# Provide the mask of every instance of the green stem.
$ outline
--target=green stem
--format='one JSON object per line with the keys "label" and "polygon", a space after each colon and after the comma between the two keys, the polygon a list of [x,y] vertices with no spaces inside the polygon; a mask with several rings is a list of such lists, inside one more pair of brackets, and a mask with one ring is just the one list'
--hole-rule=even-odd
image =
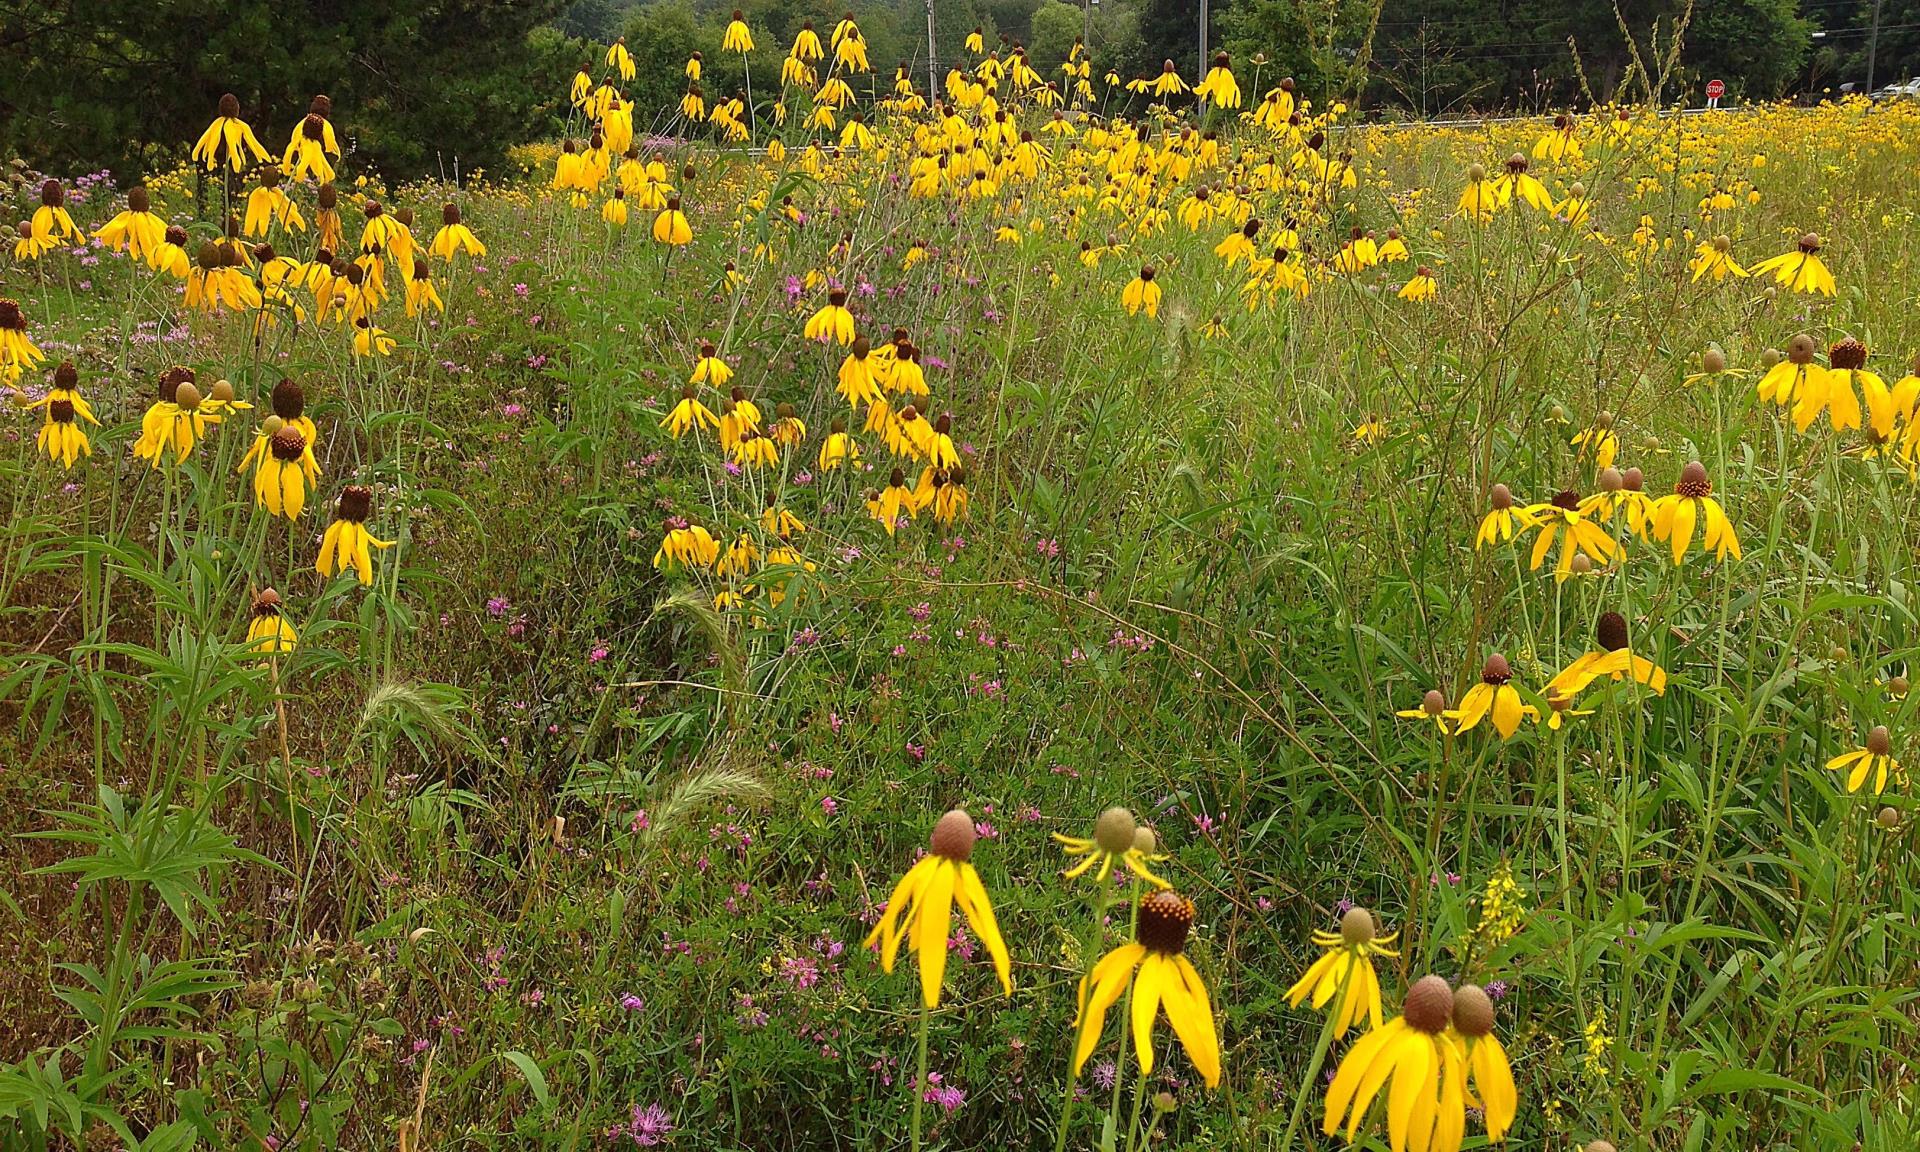
{"label": "green stem", "polygon": [[922,1148],[922,1113],[927,1084],[927,1058],[930,1011],[923,998],[920,1013],[917,1035],[917,1067],[911,1117],[911,1147],[916,1152]]}

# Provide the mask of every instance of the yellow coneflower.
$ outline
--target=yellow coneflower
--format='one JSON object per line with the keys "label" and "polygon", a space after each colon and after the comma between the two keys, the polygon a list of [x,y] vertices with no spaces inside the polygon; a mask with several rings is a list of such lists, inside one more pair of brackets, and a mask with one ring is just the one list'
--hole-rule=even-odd
{"label": "yellow coneflower", "polygon": [[405,309],[409,317],[416,316],[430,307],[444,314],[446,308],[432,281],[429,264],[423,253],[415,253],[411,263],[411,271],[406,288]]}
{"label": "yellow coneflower", "polygon": [[611,228],[616,230],[625,229],[629,219],[629,209],[624,188],[616,186],[611,195],[604,203],[601,210],[601,219]]}
{"label": "yellow coneflower", "polygon": [[936,522],[950,527],[968,516],[970,507],[970,497],[966,486],[967,474],[965,467],[956,466],[946,470],[946,482],[936,490],[933,502],[933,512]]}
{"label": "yellow coneflower", "polygon": [[1424,302],[1432,300],[1437,294],[1437,283],[1429,267],[1422,265],[1417,268],[1415,274],[1400,290],[1397,294],[1400,299],[1415,302]]}
{"label": "yellow coneflower", "polygon": [[355,334],[353,340],[353,352],[359,357],[390,356],[396,346],[396,341],[368,318],[363,317],[355,322]]}
{"label": "yellow coneflower", "polygon": [[769,467],[778,465],[778,453],[773,441],[762,433],[755,431],[746,431],[734,448],[734,462],[743,467]]}
{"label": "yellow coneflower", "polygon": [[1473,686],[1462,699],[1458,708],[1442,715],[1456,722],[1455,734],[1464,734],[1489,717],[1493,725],[1503,739],[1511,739],[1525,718],[1538,718],[1536,707],[1524,703],[1518,691],[1512,684],[1512,668],[1504,655],[1495,652],[1484,663],[1480,683]]}
{"label": "yellow coneflower", "polygon": [[718,430],[720,426],[719,418],[699,400],[695,387],[689,384],[682,387],[680,399],[669,413],[659,423],[660,427],[667,429],[673,438],[680,439],[689,429],[706,428]]}
{"label": "yellow coneflower", "polygon": [[854,339],[838,370],[835,390],[854,407],[864,404],[884,403],[885,397],[877,381],[869,343],[865,336]]}
{"label": "yellow coneflower", "polygon": [[609,47],[606,57],[606,64],[617,71],[623,81],[632,81],[636,74],[636,67],[632,56],[625,43],[624,37],[620,37]]}
{"label": "yellow coneflower", "polygon": [[1593,424],[1577,433],[1569,440],[1569,445],[1578,450],[1577,457],[1590,457],[1596,471],[1610,467],[1616,459],[1620,445],[1619,437],[1612,429],[1613,419],[1612,414],[1604,411],[1596,416]]}
{"label": "yellow coneflower", "polygon": [[1664,694],[1668,678],[1665,670],[1650,660],[1634,653],[1629,646],[1628,626],[1625,616],[1610,610],[1597,618],[1595,636],[1598,647],[1579,656],[1546,684],[1545,695],[1571,700],[1596,679],[1606,676],[1617,681],[1629,676],[1657,694]]}
{"label": "yellow coneflower", "polygon": [[308,486],[318,482],[320,470],[312,451],[312,444],[301,428],[275,415],[263,422],[262,435],[266,450],[251,449],[241,466],[244,470],[249,460],[254,466],[252,485],[256,502],[273,516],[285,515],[289,520],[297,520],[305,505]]}
{"label": "yellow coneflower", "polygon": [[692,231],[686,214],[681,209],[681,200],[677,197],[669,197],[665,208],[655,217],[652,228],[652,237],[656,242],[676,247],[688,244],[692,241]]}
{"label": "yellow coneflower", "polygon": [[1532,152],[1533,159],[1550,159],[1556,161],[1582,158],[1583,152],[1576,138],[1573,118],[1563,113],[1556,115],[1553,131],[1543,135],[1535,142]]}
{"label": "yellow coneflower", "polygon": [[851,345],[855,339],[855,325],[851,312],[846,308],[847,292],[839,287],[829,290],[827,303],[811,316],[803,328],[804,339],[822,342],[832,341],[842,345]]}
{"label": "yellow coneflower", "polygon": [[231,392],[231,385],[222,380],[216,384],[216,396],[204,403],[192,369],[177,366],[163,371],[158,378],[158,399],[143,413],[141,432],[134,445],[135,458],[149,461],[153,468],[159,469],[164,462],[178,463],[191,453],[195,445],[222,418],[218,392],[222,387]]}
{"label": "yellow coneflower", "polygon": [[1424,694],[1421,705],[1417,708],[1397,710],[1395,715],[1400,718],[1411,719],[1434,724],[1443,736],[1453,734],[1449,726],[1449,716],[1444,694],[1438,689],[1430,689]]}
{"label": "yellow coneflower", "polygon": [[725,30],[721,48],[725,51],[732,51],[744,54],[754,50],[754,44],[751,33],[741,10],[736,8],[732,12],[732,17]]}
{"label": "yellow coneflower", "polygon": [[248,194],[242,228],[242,235],[264,237],[275,222],[291,231],[305,231],[307,226],[297,207],[280,185],[283,176],[279,166],[268,163],[257,170],[258,185]]}
{"label": "yellow coneflower", "polygon": [[[1491,997],[1479,985],[1463,984],[1454,993],[1452,1020],[1452,1038],[1460,1050],[1466,1073],[1477,1093],[1489,1142],[1501,1142],[1511,1127],[1517,1112],[1518,1097],[1508,1058],[1503,1047],[1493,1033],[1494,1009]],[[1448,1152],[1436,1140],[1431,1152]],[[1467,1099],[1475,1099],[1475,1093],[1468,1092]]]}
{"label": "yellow coneflower", "polygon": [[894,536],[901,520],[915,518],[918,506],[906,484],[903,468],[895,467],[891,472],[887,487],[867,500],[866,504],[871,517],[881,523],[890,537]]}
{"label": "yellow coneflower", "polygon": [[341,153],[330,119],[332,108],[330,98],[324,95],[316,95],[310,103],[309,112],[292,134],[282,158],[283,167],[296,179],[311,179],[323,184],[333,181],[336,172],[328,156],[339,157]]}
{"label": "yellow coneflower", "polygon": [[431,254],[450,263],[456,252],[463,252],[468,256],[474,258],[484,257],[487,253],[486,247],[463,221],[460,208],[456,204],[448,203],[443,206],[443,225],[436,234],[431,244]]}
{"label": "yellow coneflower", "polygon": [[322,183],[316,194],[316,206],[314,222],[314,233],[317,247],[333,252],[340,252],[344,246],[343,228],[338,211],[338,193],[332,183]]}
{"label": "yellow coneflower", "polygon": [[1683,563],[1697,525],[1705,525],[1701,537],[1702,552],[1714,552],[1716,560],[1741,559],[1741,550],[1734,527],[1721,506],[1711,495],[1712,487],[1705,468],[1698,460],[1684,466],[1673,493],[1656,499],[1651,506],[1651,531],[1656,540],[1671,542],[1673,560],[1676,565]]}
{"label": "yellow coneflower", "polygon": [[1388,228],[1385,241],[1379,244],[1376,258],[1381,264],[1410,261],[1411,254],[1398,228]]}
{"label": "yellow coneflower", "polygon": [[1388,428],[1385,420],[1369,413],[1352,431],[1351,435],[1355,442],[1363,447],[1373,447],[1385,440],[1388,434]]}
{"label": "yellow coneflower", "polygon": [[784,538],[807,532],[807,525],[780,503],[775,492],[769,490],[765,496],[765,505],[760,522],[768,533],[777,538]]}
{"label": "yellow coneflower", "polygon": [[794,447],[804,441],[807,435],[807,426],[804,420],[798,417],[792,404],[782,401],[776,408],[776,419],[767,427],[767,434],[778,444],[784,447]]}
{"label": "yellow coneflower", "polygon": [[1794,336],[1789,342],[1785,357],[1772,364],[1762,376],[1757,386],[1757,396],[1782,406],[1797,405],[1811,395],[1824,405],[1824,376],[1826,369],[1815,361],[1816,345],[1811,335],[1801,333]]}
{"label": "yellow coneflower", "polygon": [[78,373],[71,361],[64,361],[56,368],[53,388],[41,399],[28,401],[16,393],[15,404],[28,410],[41,409],[45,419],[37,439],[38,449],[52,461],[57,461],[70,470],[79,456],[92,454],[90,440],[78,421],[82,420],[97,427],[100,423],[78,390]]}
{"label": "yellow coneflower", "polygon": [[1822,247],[1820,237],[1810,232],[1799,238],[1795,250],[1761,261],[1749,270],[1756,276],[1771,275],[1777,283],[1784,285],[1793,293],[1836,295],[1836,285],[1832,275],[1818,255]]}
{"label": "yellow coneflower", "polygon": [[124,249],[134,258],[152,263],[166,237],[167,225],[151,208],[150,194],[145,187],[136,185],[127,192],[127,207],[94,233],[94,237],[116,252]]}
{"label": "yellow coneflower", "polygon": [[346,485],[336,503],[335,516],[323,536],[315,568],[321,575],[328,578],[352,568],[363,586],[371,585],[373,578],[371,549],[388,549],[395,541],[377,539],[366,527],[372,508],[372,489],[362,485]]}
{"label": "yellow coneflower", "polygon": [[36,346],[28,335],[28,324],[20,304],[12,298],[0,298],[0,382],[10,382],[17,379],[24,371],[36,368],[45,360],[45,354]]}
{"label": "yellow coneflower", "polygon": [[937,1008],[942,990],[953,909],[956,903],[989,954],[1004,992],[1010,996],[1012,988],[1010,957],[985,889],[970,859],[978,835],[971,816],[957,808],[943,815],[930,835],[929,851],[900,880],[889,896],[884,913],[864,942],[863,947],[880,946],[882,970],[891,974],[902,940],[918,958],[923,1002],[928,1009]]}
{"label": "yellow coneflower", "polygon": [[1892,755],[1890,731],[1884,726],[1876,726],[1868,734],[1862,747],[1830,759],[1826,766],[1829,770],[1849,772],[1844,783],[1849,792],[1857,792],[1872,778],[1875,795],[1883,793],[1890,779],[1897,781],[1903,778],[1903,770],[1898,760]]}
{"label": "yellow coneflower", "polygon": [[1122,304],[1130,317],[1143,311],[1151,318],[1156,317],[1162,298],[1162,288],[1156,281],[1156,269],[1150,265],[1143,265],[1136,277],[1124,287],[1121,298]]}
{"label": "yellow coneflower", "polygon": [[1172,59],[1163,60],[1163,69],[1158,78],[1152,82],[1152,90],[1155,95],[1163,97],[1187,92],[1191,88],[1178,73]]}
{"label": "yellow coneflower", "polygon": [[1597,564],[1609,563],[1618,552],[1618,543],[1580,510],[1581,500],[1577,492],[1562,490],[1546,503],[1535,504],[1525,510],[1538,529],[1530,559],[1530,568],[1538,571],[1557,538],[1561,544],[1559,558],[1555,568],[1556,579],[1563,581],[1571,574],[1575,555],[1584,554]]}
{"label": "yellow coneflower", "polygon": [[1388,947],[1397,939],[1397,933],[1379,936],[1372,912],[1356,905],[1343,913],[1339,933],[1313,931],[1313,943],[1326,950],[1286,993],[1290,1006],[1297,1007],[1311,995],[1314,1010],[1322,1009],[1337,996],[1345,997],[1338,1005],[1339,1016],[1332,1021],[1333,1036],[1340,1039],[1365,1016],[1373,1030],[1382,1026],[1382,1004],[1380,984],[1371,959],[1376,956],[1393,958],[1399,954]]}
{"label": "yellow coneflower", "polygon": [[1464,1138],[1466,1062],[1449,1033],[1456,995],[1443,977],[1428,975],[1409,988],[1400,1016],[1364,1036],[1344,1055],[1328,1091],[1322,1133],[1332,1136],[1347,1118],[1345,1137],[1351,1144],[1379,1089],[1391,1081],[1386,1104],[1391,1147],[1399,1152],[1409,1146],[1441,1152],[1457,1152]]}
{"label": "yellow coneflower", "polygon": [[1254,239],[1262,226],[1260,219],[1250,217],[1237,232],[1230,233],[1214,249],[1216,255],[1222,257],[1228,267],[1232,267],[1242,260],[1250,258],[1254,252]]}
{"label": "yellow coneflower", "polygon": [[1203,103],[1210,102],[1222,109],[1230,110],[1240,107],[1243,99],[1241,90],[1231,71],[1229,54],[1223,51],[1214,56],[1212,66],[1194,89],[1195,94]]}
{"label": "yellow coneflower", "polygon": [[724,398],[721,403],[719,414],[719,437],[721,452],[731,456],[745,433],[752,430],[736,407],[731,398]]}
{"label": "yellow coneflower", "polygon": [[250,654],[268,657],[293,652],[298,640],[297,632],[284,616],[282,599],[272,587],[260,590],[253,600],[246,640],[246,651]]}
{"label": "yellow coneflower", "polygon": [[1892,393],[1882,377],[1865,367],[1869,354],[1869,348],[1858,339],[1847,337],[1832,344],[1829,350],[1829,367],[1823,376],[1820,401],[1817,405],[1809,395],[1794,407],[1793,417],[1797,428],[1804,431],[1817,416],[1820,407],[1824,406],[1835,430],[1862,427],[1863,412],[1870,431],[1882,441],[1892,438],[1896,413]]}
{"label": "yellow coneflower", "polygon": [[1168,888],[1147,895],[1139,901],[1135,939],[1108,952],[1081,980],[1078,997],[1079,1006],[1073,1072],[1077,1076],[1099,1042],[1107,1013],[1131,984],[1130,1021],[1141,1077],[1151,1076],[1154,1065],[1153,1023],[1163,1010],[1188,1057],[1209,1088],[1217,1087],[1222,1074],[1219,1038],[1207,987],[1184,951],[1195,917],[1194,903]]}
{"label": "yellow coneflower", "polygon": [[671,517],[664,523],[664,540],[652,559],[655,568],[664,571],[678,567],[711,568],[719,557],[718,544],[705,527],[693,524],[680,517]]}
{"label": "yellow coneflower", "polygon": [[1490,221],[1501,202],[1500,194],[1493,182],[1488,179],[1485,167],[1477,163],[1469,166],[1466,175],[1466,183],[1458,202],[1459,211],[1477,224]]}
{"label": "yellow coneflower", "polygon": [[248,161],[249,154],[254,162],[267,162],[270,155],[260,143],[250,127],[240,119],[240,107],[237,97],[228,92],[219,99],[216,117],[196,142],[191,153],[192,159],[203,163],[208,172],[217,169],[224,163],[235,172],[241,171]]}
{"label": "yellow coneflower", "polygon": [[1097,819],[1092,838],[1080,838],[1054,833],[1052,838],[1062,845],[1067,855],[1085,857],[1062,875],[1067,879],[1074,879],[1086,873],[1097,864],[1098,870],[1093,879],[1095,883],[1104,882],[1117,865],[1123,865],[1159,889],[1170,888],[1168,882],[1153,873],[1148,863],[1165,858],[1155,852],[1156,839],[1151,831],[1140,826],[1132,812],[1123,806],[1114,806],[1103,811]]}
{"label": "yellow coneflower", "polygon": [[847,432],[844,419],[836,417],[831,421],[829,433],[823,442],[816,461],[818,468],[824,472],[836,470],[844,464],[856,463],[862,458],[858,444]]}
{"label": "yellow coneflower", "polygon": [[1692,281],[1697,282],[1709,275],[1717,282],[1727,277],[1746,278],[1751,274],[1732,257],[1730,238],[1723,234],[1697,245],[1695,258],[1691,263]]}
{"label": "yellow coneflower", "polygon": [[689,382],[696,385],[705,384],[718,388],[726,386],[733,377],[734,369],[718,356],[717,348],[710,342],[703,342]]}
{"label": "yellow coneflower", "polygon": [[40,195],[41,203],[31,220],[31,232],[36,239],[44,243],[59,243],[77,241],[82,235],[67,210],[64,189],[58,180],[48,179],[43,183]]}

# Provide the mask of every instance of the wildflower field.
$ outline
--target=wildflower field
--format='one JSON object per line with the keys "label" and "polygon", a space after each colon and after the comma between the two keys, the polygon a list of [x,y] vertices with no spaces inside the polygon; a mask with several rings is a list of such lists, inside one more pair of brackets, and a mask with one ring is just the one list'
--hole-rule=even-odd
{"label": "wildflower field", "polygon": [[634,109],[623,44],[566,78],[574,130],[518,149],[517,171],[405,182],[357,167],[323,97],[296,123],[253,122],[230,96],[173,170],[132,180],[9,167],[0,290],[0,1148],[1334,1149],[1914,1149],[1920,939],[1911,675],[1920,425],[1920,104],[1769,106],[1692,115],[1624,99],[1541,119],[1374,125],[1243,60],[1125,81],[1077,48],[1057,80],[976,41],[941,83],[873,61],[847,21],[773,45],[739,22],[707,54],[753,64],[751,96],[708,99],[694,58],[678,108]]}

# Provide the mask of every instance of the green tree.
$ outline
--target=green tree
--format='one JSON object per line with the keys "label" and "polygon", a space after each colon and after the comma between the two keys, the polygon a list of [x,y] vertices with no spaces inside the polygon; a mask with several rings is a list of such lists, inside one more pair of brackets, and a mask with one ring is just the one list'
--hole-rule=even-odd
{"label": "green tree", "polygon": [[402,177],[496,163],[512,143],[554,131],[578,50],[555,33],[533,34],[562,10],[562,0],[275,0],[182,0],[162,5],[99,0],[42,0],[15,7],[0,25],[0,151],[15,151],[50,171],[110,166],[131,173],[182,156],[211,119],[222,93],[236,94],[244,114],[269,146],[282,145],[316,93],[332,96],[336,131],[362,162]]}
{"label": "green tree", "polygon": [[1032,65],[1050,80],[1060,80],[1059,68],[1082,33],[1085,18],[1082,8],[1061,0],[1048,0],[1032,13],[1026,44]]}

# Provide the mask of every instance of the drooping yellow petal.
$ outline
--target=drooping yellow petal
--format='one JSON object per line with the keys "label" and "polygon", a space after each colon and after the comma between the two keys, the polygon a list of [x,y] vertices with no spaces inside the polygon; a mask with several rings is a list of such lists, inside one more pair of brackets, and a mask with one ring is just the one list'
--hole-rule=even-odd
{"label": "drooping yellow petal", "polygon": [[1150,1075],[1154,1066],[1154,1049],[1152,1035],[1152,1022],[1159,1007],[1166,957],[1156,952],[1149,952],[1141,963],[1135,976],[1131,1002],[1130,1020],[1136,1056],[1142,1077]]}
{"label": "drooping yellow petal", "polygon": [[955,862],[935,856],[936,864],[923,889],[915,922],[913,945],[919,963],[924,1004],[929,1008],[937,1007],[945,971],[953,901],[958,871]]}
{"label": "drooping yellow petal", "polygon": [[1393,1152],[1404,1152],[1420,1098],[1425,1095],[1430,1098],[1433,1091],[1432,1074],[1435,1054],[1433,1038],[1410,1028],[1402,1041],[1395,1046],[1399,1056],[1394,1066],[1393,1080],[1389,1093],[1387,1107],[1390,1143]]}
{"label": "drooping yellow petal", "polygon": [[[1353,1117],[1347,1128],[1347,1137],[1350,1142],[1391,1064],[1383,1058],[1384,1049],[1405,1031],[1404,1021],[1397,1017],[1382,1028],[1371,1032],[1359,1040],[1341,1061],[1327,1095],[1323,1133],[1331,1135],[1338,1130],[1351,1105]],[[1382,1065],[1377,1075],[1373,1075],[1375,1064]]]}
{"label": "drooping yellow petal", "polygon": [[1198,972],[1185,956],[1181,954],[1168,962],[1168,974],[1163,984],[1162,995],[1169,1019],[1189,1058],[1209,1088],[1217,1087],[1221,1077],[1220,1043],[1208,993]]}
{"label": "drooping yellow petal", "polygon": [[1012,995],[1010,956],[986,892],[977,872],[970,863],[963,863],[958,866],[958,886],[956,892],[968,921],[987,949],[1006,994]]}
{"label": "drooping yellow petal", "polygon": [[1486,1122],[1489,1138],[1496,1141],[1502,1139],[1514,1120],[1517,1112],[1517,1091],[1506,1054],[1496,1037],[1489,1034],[1474,1041],[1472,1055],[1473,1078],[1485,1107]]}
{"label": "drooping yellow petal", "polygon": [[1078,1021],[1079,1032],[1076,1045],[1073,1071],[1077,1075],[1096,1046],[1104,1025],[1105,1015],[1121,994],[1134,967],[1145,954],[1145,948],[1137,943],[1129,943],[1108,953],[1081,982]]}

